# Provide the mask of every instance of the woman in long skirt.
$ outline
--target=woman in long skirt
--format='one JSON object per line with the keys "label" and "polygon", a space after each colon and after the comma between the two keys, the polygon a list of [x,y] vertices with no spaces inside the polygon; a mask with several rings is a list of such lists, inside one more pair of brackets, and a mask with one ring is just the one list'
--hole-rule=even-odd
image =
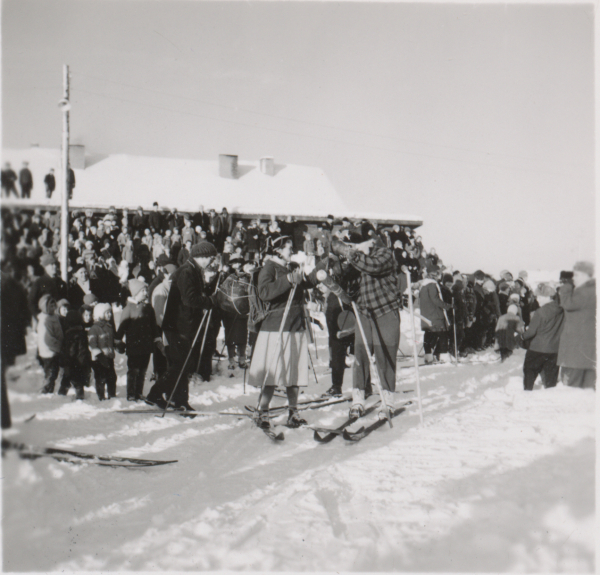
{"label": "woman in long skirt", "polygon": [[[299,387],[308,385],[308,344],[303,310],[305,289],[312,286],[299,269],[292,270],[290,266],[293,246],[292,239],[286,235],[275,239],[272,254],[259,273],[258,280],[258,294],[262,301],[270,303],[268,316],[262,322],[254,348],[249,374],[249,384],[262,389],[257,418],[257,425],[265,428],[269,427],[268,409],[276,386],[286,387],[289,409],[288,426],[297,427],[306,423],[298,414],[297,406]],[[292,289],[296,284],[296,290],[282,332],[281,341],[278,337],[285,309]]]}

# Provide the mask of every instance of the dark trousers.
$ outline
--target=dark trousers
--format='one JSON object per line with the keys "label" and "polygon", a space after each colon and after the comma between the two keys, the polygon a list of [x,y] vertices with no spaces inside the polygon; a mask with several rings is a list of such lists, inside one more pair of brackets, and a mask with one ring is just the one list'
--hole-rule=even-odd
{"label": "dark trousers", "polygon": [[4,357],[2,357],[2,361],[0,366],[1,374],[1,396],[0,398],[1,428],[6,429],[10,428],[12,424],[7,390],[6,377],[6,371],[9,361]]}
{"label": "dark trousers", "polygon": [[189,394],[189,376],[195,371],[198,360],[199,350],[202,333],[187,362],[185,363],[193,340],[184,338],[175,332],[165,332],[169,344],[166,348],[168,367],[165,373],[159,377],[146,397],[151,401],[159,399],[169,399],[175,388],[172,400],[176,405],[188,404]]}
{"label": "dark trousers", "polygon": [[105,357],[102,360],[92,361],[92,368],[94,372],[96,391],[99,399],[102,400],[106,399],[106,395],[110,398],[116,397],[116,384],[117,378],[114,366],[114,359]]}
{"label": "dark trousers", "polygon": [[163,375],[167,371],[168,365],[167,357],[156,346],[152,354],[153,362],[153,366],[154,372],[157,378]]}
{"label": "dark trousers", "polygon": [[90,377],[90,372],[91,370],[89,365],[82,366],[72,360],[63,367],[63,373],[60,386],[58,393],[64,395],[66,395],[72,384],[74,389],[83,391],[83,387],[88,384]]}
{"label": "dark trousers", "polygon": [[337,337],[329,337],[330,360],[330,364],[332,371],[332,386],[340,390],[341,391],[343,384],[344,372],[346,368],[346,358],[348,345],[349,345],[347,340],[340,341]]}
{"label": "dark trousers", "polygon": [[140,399],[143,394],[146,373],[149,363],[150,357],[150,353],[144,354],[127,355],[127,365],[128,369],[127,374],[127,398]]}
{"label": "dark trousers", "polygon": [[434,331],[424,330],[424,350],[425,354],[433,354],[439,361],[440,353],[448,353],[449,339],[449,335],[447,331]]}
{"label": "dark trousers", "polygon": [[[394,392],[396,383],[396,358],[399,346],[400,332],[400,319],[398,309],[377,318],[367,316],[360,312],[356,322],[361,321],[364,330],[369,352],[375,356],[381,382],[382,389]],[[364,389],[370,386],[371,376],[368,352],[363,343],[362,337],[358,324],[355,331],[355,362],[353,368],[353,388]]]}
{"label": "dark trousers", "polygon": [[545,388],[556,386],[559,372],[559,367],[556,365],[558,353],[546,353],[529,350],[527,350],[523,366],[524,378],[524,390],[532,390],[537,376],[541,374],[542,382]]}
{"label": "dark trousers", "polygon": [[246,353],[246,348],[248,336],[247,323],[247,317],[236,314],[223,314],[222,319],[225,331],[225,341],[228,352],[229,359],[233,359],[237,353],[240,360],[244,358]]}
{"label": "dark trousers", "polygon": [[56,380],[58,377],[60,368],[59,361],[59,356],[56,355],[50,358],[38,358],[44,370],[44,386],[42,390],[43,393],[53,393]]}

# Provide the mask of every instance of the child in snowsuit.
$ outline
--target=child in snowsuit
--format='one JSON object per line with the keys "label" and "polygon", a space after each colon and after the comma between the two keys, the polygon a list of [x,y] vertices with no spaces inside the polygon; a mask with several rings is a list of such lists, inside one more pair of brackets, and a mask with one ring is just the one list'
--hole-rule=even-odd
{"label": "child in snowsuit", "polygon": [[116,382],[117,378],[114,366],[115,348],[115,334],[112,322],[112,309],[109,303],[100,303],[95,306],[93,314],[94,322],[88,333],[89,348],[91,353],[92,363],[92,368],[94,372],[96,389],[99,400],[105,400],[107,394],[109,399],[116,396]]}
{"label": "child in snowsuit", "polygon": [[38,355],[39,360],[44,370],[44,378],[45,384],[41,391],[44,394],[53,394],[55,383],[59,373],[60,365],[60,355],[64,337],[59,318],[55,315],[56,309],[56,301],[48,294],[46,294],[39,299],[38,307],[41,311],[38,316],[37,333]]}
{"label": "child in snowsuit", "polygon": [[128,283],[131,294],[121,316],[121,320],[116,337],[119,341],[125,338],[128,370],[127,375],[127,401],[134,401],[143,399],[143,391],[148,364],[155,345],[162,346],[162,342],[157,326],[154,312],[148,301],[148,286],[143,282],[133,278]]}
{"label": "child in snowsuit", "polygon": [[64,374],[58,394],[66,395],[71,385],[75,390],[77,400],[84,400],[84,386],[89,383],[92,363],[87,334],[82,321],[81,315],[75,310],[69,310],[63,322],[64,337],[63,350]]}
{"label": "child in snowsuit", "polygon": [[518,307],[512,303],[508,308],[507,314],[500,316],[497,323],[495,332],[496,340],[496,344],[495,349],[500,352],[502,362],[512,355],[513,351],[518,346],[518,335],[523,333],[524,329],[524,322],[518,315]]}

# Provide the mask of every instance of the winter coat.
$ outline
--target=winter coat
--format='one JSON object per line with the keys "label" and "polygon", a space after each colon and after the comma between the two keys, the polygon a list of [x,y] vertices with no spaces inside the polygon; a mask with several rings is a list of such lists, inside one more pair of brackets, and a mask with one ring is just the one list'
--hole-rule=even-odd
{"label": "winter coat", "polygon": [[154,313],[150,304],[146,303],[139,303],[129,299],[121,314],[120,324],[116,335],[116,339],[121,340],[125,337],[126,345],[126,353],[128,356],[149,354],[153,352],[155,339],[159,337]]}
{"label": "winter coat", "polygon": [[161,230],[162,224],[162,215],[158,212],[154,211],[149,214],[148,219],[148,223],[151,228],[154,228],[155,231],[158,232]]}
{"label": "winter coat", "polygon": [[15,357],[26,353],[26,331],[31,319],[30,311],[28,306],[26,293],[19,283],[15,279],[5,272],[1,272],[1,280],[0,291],[2,300],[0,308],[1,318],[1,331],[0,335],[1,355],[1,360],[6,366],[13,365]]}
{"label": "winter coat", "polygon": [[596,369],[596,282],[593,278],[575,289],[569,284],[562,285],[559,291],[561,307],[565,310],[565,321],[560,340],[557,364],[566,367],[584,369]]}
{"label": "winter coat", "polygon": [[198,329],[204,310],[211,308],[213,304],[205,285],[202,269],[191,257],[171,275],[171,287],[165,309],[162,328],[166,331],[177,332],[179,336],[192,341]]}
{"label": "winter coat", "polygon": [[59,318],[55,314],[48,315],[48,305],[49,297],[42,301],[42,309],[38,317],[37,334],[38,355],[42,358],[51,358],[61,352],[64,337]]}
{"label": "winter coat", "polygon": [[115,356],[115,332],[112,324],[103,319],[94,322],[88,333],[88,340],[92,358],[95,361],[99,361],[108,367],[112,362]]}
{"label": "winter coat", "polygon": [[79,313],[75,310],[70,310],[67,315],[64,322],[65,327],[64,332],[63,353],[66,363],[72,366],[85,367],[91,365],[91,355],[88,343],[87,333],[82,321]]}
{"label": "winter coat", "polygon": [[524,327],[524,322],[516,314],[508,313],[503,315],[498,319],[495,332],[496,338],[496,349],[503,349],[514,350],[518,344],[517,334],[523,333]]}
{"label": "winter coat", "polygon": [[558,353],[560,338],[562,332],[564,321],[564,311],[560,305],[556,302],[552,301],[538,309],[534,314],[528,327],[523,336],[524,343],[529,341],[528,350],[544,353]]}
{"label": "winter coat", "polygon": [[421,315],[432,322],[431,326],[422,321],[422,330],[432,331],[436,332],[441,331],[445,331],[449,328],[446,318],[445,310],[451,309],[451,305],[444,302],[441,297],[441,291],[436,281],[430,278],[427,278],[422,282],[419,294],[420,310]]}
{"label": "winter coat", "polygon": [[165,309],[171,285],[171,278],[164,279],[161,283],[156,286],[151,295],[152,306],[154,310],[156,323],[159,328],[162,327]]}
{"label": "winter coat", "polygon": [[[258,277],[258,295],[261,300],[269,304],[269,313],[262,323],[260,329],[262,331],[279,331],[290,292],[293,286],[286,277],[290,272],[285,261],[277,257],[268,260],[260,271]],[[283,330],[294,332],[304,331],[303,305],[304,299],[304,289],[313,285],[303,281],[296,289]]]}

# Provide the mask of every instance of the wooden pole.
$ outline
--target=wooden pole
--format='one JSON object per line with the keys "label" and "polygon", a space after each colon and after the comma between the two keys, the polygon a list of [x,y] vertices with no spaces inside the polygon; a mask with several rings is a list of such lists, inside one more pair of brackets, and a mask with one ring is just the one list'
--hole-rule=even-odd
{"label": "wooden pole", "polygon": [[70,108],[69,97],[69,67],[65,64],[63,67],[63,99],[59,104],[62,110],[62,146],[61,163],[63,190],[62,195],[61,218],[61,235],[60,254],[61,276],[64,282],[68,281],[68,218],[69,186],[69,112]]}

